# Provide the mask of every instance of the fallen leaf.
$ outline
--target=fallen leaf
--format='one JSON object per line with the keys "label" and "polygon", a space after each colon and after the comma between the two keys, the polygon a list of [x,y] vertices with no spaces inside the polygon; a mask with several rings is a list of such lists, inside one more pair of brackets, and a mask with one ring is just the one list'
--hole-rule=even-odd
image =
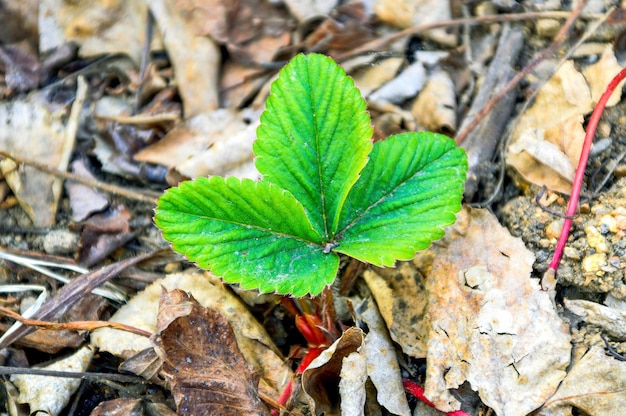
{"label": "fallen leaf", "polygon": [[590,415],[621,415],[626,407],[626,362],[619,361],[605,354],[603,348],[593,345],[582,358],[573,365],[557,391],[548,401],[540,411],[537,416],[567,416],[572,415],[574,410]]}
{"label": "fallen leaf", "polygon": [[364,408],[366,400],[366,393],[365,384],[367,380],[367,361],[366,356],[357,352],[352,352],[343,359],[340,373],[339,392],[341,399],[341,416],[359,416],[364,415]]}
{"label": "fallen leaf", "polygon": [[[65,187],[69,198],[73,221],[78,222],[83,221],[93,213],[103,211],[109,204],[107,197],[101,192],[91,187],[71,181],[65,181]],[[79,176],[91,179],[96,179],[86,166],[84,161],[80,159],[72,162],[71,167],[72,171]]]}
{"label": "fallen leaf", "polygon": [[219,105],[218,94],[218,73],[221,57],[218,46],[209,38],[195,35],[182,16],[180,11],[175,7],[173,0],[156,0],[148,2],[151,11],[163,37],[163,41],[175,71],[175,78],[179,92],[182,98],[185,118],[189,118],[207,111],[217,109]]}
{"label": "fallen leaf", "polygon": [[194,298],[179,290],[162,293],[159,320],[159,326],[166,326],[161,320],[161,314],[169,309],[178,307],[180,301],[183,305],[182,310],[178,308],[174,319],[153,339],[164,360],[163,370],[169,380],[179,414],[210,415],[269,415],[269,411],[261,401],[258,395],[259,374],[251,368],[239,350],[234,332],[227,320],[216,310],[201,307]]}
{"label": "fallen leaf", "polygon": [[302,385],[303,389],[310,399],[311,404],[314,414],[319,416],[323,413],[327,415],[340,415],[341,409],[339,390],[340,376],[344,358],[358,351],[362,346],[364,338],[364,334],[359,328],[351,327],[343,333],[341,337],[325,350],[314,360],[302,374]]}
{"label": "fallen leaf", "polygon": [[426,358],[428,323],[425,315],[429,296],[424,287],[424,279],[412,263],[406,262],[399,262],[396,268],[391,268],[367,270],[362,274],[373,295],[376,303],[389,331],[391,338],[400,345],[404,353],[415,358]]}
{"label": "fallen leaf", "polygon": [[564,299],[564,303],[566,308],[576,315],[580,316],[582,320],[590,324],[598,326],[604,330],[608,335],[617,340],[622,341],[626,341],[626,311],[604,306],[594,302],[583,300],[574,300]]}
{"label": "fallen leaf", "polygon": [[382,318],[374,302],[366,301],[360,314],[361,319],[368,325],[368,332],[365,337],[362,352],[367,362],[367,374],[376,388],[377,394],[377,401],[390,412],[395,415],[409,416],[411,413],[403,386],[399,365],[394,346],[390,338]]}
{"label": "fallen leaf", "polygon": [[[21,391],[17,402],[29,405],[29,414],[39,414],[39,412],[54,416],[59,415],[69,402],[71,397],[78,388],[81,382],[80,378],[45,377],[21,374],[11,375],[11,382]],[[36,368],[54,371],[86,372],[93,356],[93,348],[88,345],[79,349],[67,357]]]}
{"label": "fallen leaf", "polygon": [[411,108],[411,112],[421,127],[427,130],[449,134],[453,134],[456,130],[456,93],[454,84],[450,76],[446,71],[440,70],[436,70],[430,75],[426,84],[415,100]]}
{"label": "fallen leaf", "polygon": [[[111,317],[110,321],[124,323],[153,333],[157,332],[157,318],[158,304],[162,286],[169,290],[180,289],[188,292],[204,306],[210,306],[220,311],[229,321],[235,331],[239,347],[248,362],[261,372],[261,390],[274,398],[292,376],[289,367],[284,363],[280,353],[263,327],[251,314],[245,304],[230,291],[221,280],[208,273],[191,269],[186,272],[171,274],[149,286],[124,305]],[[143,337],[104,328],[93,332],[90,339],[92,344],[97,346],[101,350],[109,352],[117,356],[127,359],[152,346],[149,340]]]}
{"label": "fallen leaf", "polygon": [[[621,69],[613,53],[612,47],[608,47],[598,62],[588,67],[582,73],[577,70],[572,61],[565,61],[548,82],[540,88],[531,107],[520,116],[507,149],[506,163],[516,169],[526,181],[562,193],[569,194],[575,170],[578,164],[585,134],[583,126],[584,115],[592,111],[594,105],[610,80]],[[615,105],[621,98],[621,87],[618,87],[611,97],[607,106]]]}
{"label": "fallen leaf", "polygon": [[489,211],[466,209],[459,214],[459,226],[464,227],[464,234],[451,232],[451,242],[446,251],[435,257],[432,269],[426,280],[430,299],[426,313],[431,317],[428,344],[425,395],[441,410],[450,411],[457,410],[460,404],[449,391],[458,388],[466,381],[477,391],[482,401],[499,415],[525,415],[541,406],[555,391],[563,378],[570,359],[571,348],[569,331],[557,314],[547,292],[542,291],[538,281],[530,278],[534,257],[519,238],[513,238]]}

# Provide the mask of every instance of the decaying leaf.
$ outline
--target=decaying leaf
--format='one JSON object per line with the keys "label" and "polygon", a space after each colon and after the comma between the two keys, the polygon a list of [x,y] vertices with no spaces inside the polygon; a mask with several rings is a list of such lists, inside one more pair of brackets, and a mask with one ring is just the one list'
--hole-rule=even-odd
{"label": "decaying leaf", "polygon": [[[566,194],[570,192],[571,184],[580,155],[585,134],[583,127],[584,115],[590,112],[611,78],[621,70],[613,53],[612,47],[608,47],[598,62],[590,66],[582,73],[577,70],[572,61],[566,61],[546,84],[541,87],[536,96],[533,105],[520,116],[508,147],[506,160],[507,164],[515,168],[526,181]],[[606,105],[611,106],[619,102],[621,91],[619,86]]]}
{"label": "decaying leaf", "polygon": [[365,356],[357,352],[352,352],[343,359],[339,379],[339,392],[341,399],[341,416],[357,416],[364,415],[364,408],[366,400],[366,393],[365,384],[367,380],[367,361]]}
{"label": "decaying leaf", "polygon": [[482,401],[499,415],[526,415],[543,404],[554,392],[565,375],[565,369],[569,363],[571,349],[569,331],[557,314],[548,293],[541,290],[538,281],[529,278],[535,256],[525,248],[521,239],[513,238],[489,211],[466,209],[459,214],[462,224],[469,224],[463,233],[452,233],[451,242],[446,251],[435,258],[432,270],[427,279],[427,288],[431,297],[426,313],[431,316],[427,360],[428,365],[425,394],[439,409],[451,411],[459,408],[460,404],[449,392],[468,381],[473,389],[477,391]]}
{"label": "decaying leaf", "polygon": [[[291,371],[285,364],[280,354],[265,330],[251,314],[247,308],[221,281],[210,274],[192,269],[188,272],[171,274],[146,288],[118,310],[110,320],[114,322],[120,322],[155,333],[157,329],[157,320],[158,304],[162,286],[171,291],[177,288],[189,292],[202,306],[209,306],[218,310],[226,317],[234,328],[240,350],[248,362],[261,372],[261,389],[272,397],[276,396],[290,377]],[[149,340],[137,335],[106,329],[94,331],[90,341],[100,349],[127,359],[151,346]]]}
{"label": "decaying leaf", "polygon": [[207,111],[218,109],[218,74],[221,55],[218,47],[210,38],[195,35],[191,27],[187,25],[180,12],[175,6],[173,0],[156,0],[148,2],[151,11],[157,23],[163,37],[163,41],[175,70],[175,77],[179,92],[182,97],[185,117],[189,118]]}
{"label": "decaying leaf", "polygon": [[623,414],[626,404],[626,362],[619,361],[612,357],[606,355],[602,347],[593,346],[579,361],[575,362],[555,394],[551,397],[538,414],[540,416],[571,416],[573,408],[590,415],[616,415]]}
{"label": "decaying leaf", "polygon": [[408,416],[411,414],[402,382],[399,366],[394,347],[381,316],[374,302],[367,301],[360,316],[367,325],[369,330],[365,337],[362,352],[366,357],[367,365],[367,374],[376,388],[378,402],[394,415]]}
{"label": "decaying leaf", "polygon": [[[81,382],[81,378],[68,378],[50,377],[16,374],[11,377],[11,382],[17,387],[20,392],[18,399],[19,403],[28,405],[30,414],[37,414],[42,413],[54,416],[59,415],[69,402],[72,395],[78,388]],[[38,368],[54,371],[83,372],[87,369],[93,356],[93,348],[89,346],[84,346],[69,356]]]}
{"label": "decaying leaf", "polygon": [[419,124],[423,128],[431,131],[452,133],[456,131],[456,93],[453,81],[448,73],[442,70],[436,70],[430,76],[424,88],[420,93],[410,109]]}
{"label": "decaying leaf", "polygon": [[404,353],[415,358],[425,358],[427,341],[427,321],[425,317],[428,295],[424,288],[424,279],[411,262],[399,262],[396,268],[390,268],[371,270],[366,270],[363,275],[375,299],[381,314],[386,324],[392,339],[400,345]]}
{"label": "decaying leaf", "polygon": [[611,337],[621,341],[626,340],[626,311],[621,310],[605,306],[594,302],[583,300],[574,300],[564,299],[564,303],[567,309],[573,313],[581,317],[582,320],[590,324],[599,326]]}
{"label": "decaying leaf", "polygon": [[40,48],[41,52],[47,52],[67,42],[75,42],[81,45],[79,51],[82,56],[122,53],[129,55],[136,62],[140,61],[141,54],[144,38],[147,12],[146,3],[142,0],[115,1],[95,0],[88,3],[59,0],[42,0],[39,4],[39,32]]}
{"label": "decaying leaf", "polygon": [[343,333],[341,337],[319,355],[309,366],[304,372],[302,376],[302,385],[303,389],[310,399],[313,412],[318,416],[322,414],[331,415],[340,415],[341,413],[339,390],[340,375],[342,370],[342,365],[344,358],[358,351],[362,346],[364,338],[364,334],[359,328],[351,327]]}
{"label": "decaying leaf", "polygon": [[[68,180],[65,184],[65,188],[69,198],[72,212],[72,220],[75,222],[83,221],[93,213],[102,211],[109,205],[108,198],[103,193],[91,187]],[[71,164],[72,172],[80,176],[92,179],[96,179],[86,166],[84,160],[76,160]]]}
{"label": "decaying leaf", "polygon": [[[160,164],[187,178],[194,178],[212,175],[234,175],[237,169],[244,166],[253,164],[252,142],[257,138],[255,133],[258,123],[247,123],[241,113],[225,109],[219,109],[214,111],[205,112],[189,119],[175,127],[161,140],[137,153],[134,157],[136,161]],[[248,177],[254,178],[259,175],[252,166],[251,172]],[[172,185],[178,184],[176,180]]]}
{"label": "decaying leaf", "polygon": [[[261,401],[258,394],[258,385],[260,377],[249,365],[239,350],[233,329],[223,315],[216,310],[201,307],[194,298],[179,290],[162,293],[158,327],[166,327],[153,339],[164,360],[163,370],[169,380],[179,414],[210,415],[269,415],[269,411]],[[176,311],[174,316],[164,317],[173,307]]]}

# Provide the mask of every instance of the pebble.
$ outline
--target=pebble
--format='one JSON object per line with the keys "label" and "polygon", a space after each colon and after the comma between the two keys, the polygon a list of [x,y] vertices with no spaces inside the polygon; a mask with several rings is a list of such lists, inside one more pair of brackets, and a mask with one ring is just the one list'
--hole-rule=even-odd
{"label": "pebble", "polygon": [[607,257],[605,253],[596,253],[585,257],[582,261],[582,268],[584,272],[589,273],[595,273],[601,270],[602,267],[606,265]]}
{"label": "pebble", "polygon": [[593,248],[599,253],[608,253],[609,249],[605,238],[595,226],[589,225],[585,227],[585,231],[588,245]]}
{"label": "pebble", "polygon": [[63,229],[60,230],[54,230],[45,235],[42,242],[44,251],[49,254],[62,255],[74,253],[76,249],[79,239],[79,235]]}
{"label": "pebble", "polygon": [[554,221],[553,221],[549,224],[548,225],[545,230],[546,237],[549,239],[558,239],[561,233],[564,221],[563,219],[559,219]]}
{"label": "pebble", "polygon": [[612,233],[617,233],[619,230],[618,223],[617,225],[617,220],[612,215],[608,214],[604,215],[600,218],[600,224],[606,226],[607,229]]}
{"label": "pebble", "polygon": [[561,27],[561,23],[557,20],[551,19],[539,19],[536,24],[536,31],[539,36],[543,38],[550,39],[554,38],[554,37],[559,31]]}

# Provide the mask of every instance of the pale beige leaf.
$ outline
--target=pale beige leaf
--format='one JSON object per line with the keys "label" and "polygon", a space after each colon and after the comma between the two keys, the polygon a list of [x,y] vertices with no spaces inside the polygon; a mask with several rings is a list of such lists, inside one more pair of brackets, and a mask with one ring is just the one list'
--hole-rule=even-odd
{"label": "pale beige leaf", "polygon": [[352,352],[343,359],[340,373],[339,390],[341,401],[341,416],[363,416],[366,397],[366,392],[365,385],[367,378],[367,361],[365,355],[358,352]]}
{"label": "pale beige leaf", "polygon": [[583,300],[574,300],[564,299],[564,303],[567,309],[576,315],[580,316],[587,323],[601,327],[611,337],[621,341],[626,341],[626,311],[612,308],[594,302]]}
{"label": "pale beige leaf", "polygon": [[[30,414],[47,414],[53,416],[59,415],[69,402],[71,397],[78,388],[81,382],[80,378],[45,377],[21,374],[11,375],[11,381],[20,392],[18,402],[29,406]],[[64,358],[47,365],[38,366],[37,368],[51,371],[86,372],[94,353],[93,348],[89,346],[85,346]]]}
{"label": "pale beige leaf", "polygon": [[161,32],[166,49],[174,67],[177,86],[182,99],[185,117],[189,118],[207,111],[218,109],[218,74],[221,57],[218,46],[209,38],[195,35],[194,30],[184,19],[172,0],[146,0]]}
{"label": "pale beige leaf", "polygon": [[[191,269],[187,272],[171,274],[162,280],[154,283],[138,294],[116,312],[109,321],[120,322],[154,333],[156,332],[158,304],[163,286],[168,290],[179,289],[190,292],[201,305],[219,310],[228,320],[233,327],[240,350],[248,362],[262,372],[261,388],[268,386],[275,393],[279,392],[290,376],[291,371],[284,363],[282,357],[264,328],[251,314],[243,302],[229,291],[220,280],[209,273]],[[124,358],[128,358],[151,346],[149,339],[136,335],[104,328],[93,332],[90,342],[100,349]]]}
{"label": "pale beige leaf", "polygon": [[[427,311],[431,317],[427,361],[426,396],[442,410],[456,410],[460,404],[448,391],[468,381],[484,403],[500,415],[523,416],[542,405],[554,392],[565,375],[565,370],[569,362],[571,349],[569,331],[557,314],[548,293],[541,290],[538,281],[530,278],[534,257],[520,239],[512,237],[487,210],[464,209],[458,216],[470,217],[469,226],[463,234],[452,233],[451,243],[446,251],[435,258],[431,274],[427,277],[427,289],[431,296]],[[467,220],[461,219],[460,224],[466,224]]]}
{"label": "pale beige leaf", "polygon": [[367,270],[362,274],[375,299],[376,303],[389,331],[391,338],[400,345],[404,353],[415,358],[426,358],[427,324],[425,317],[428,295],[424,288],[424,279],[411,262],[399,262],[396,268],[390,268],[371,270]]}
{"label": "pale beige leaf", "polygon": [[626,362],[620,361],[607,355],[602,347],[592,346],[583,357],[572,366],[555,395],[551,397],[539,413],[538,416],[572,416],[572,409],[575,408],[589,415],[622,415],[626,406]]}
{"label": "pale beige leaf", "polygon": [[411,108],[411,112],[421,127],[430,131],[445,132],[452,132],[456,131],[457,124],[456,115],[456,93],[454,84],[448,73],[442,70],[437,70],[431,74],[424,88],[420,93]]}
{"label": "pale beige leaf", "polygon": [[374,302],[366,300],[365,310],[361,312],[361,318],[367,324],[369,331],[365,337],[363,348],[363,352],[367,359],[367,373],[377,390],[377,401],[394,415],[407,416],[411,414],[403,386],[399,365],[394,346],[390,338],[383,320]]}

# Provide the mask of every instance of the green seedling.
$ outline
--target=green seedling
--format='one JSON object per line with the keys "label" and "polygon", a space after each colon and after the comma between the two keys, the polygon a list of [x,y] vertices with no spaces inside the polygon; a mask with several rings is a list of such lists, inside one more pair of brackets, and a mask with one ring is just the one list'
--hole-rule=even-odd
{"label": "green seedling", "polygon": [[442,135],[426,132],[398,134],[378,143],[372,143],[373,131],[363,98],[351,79],[332,59],[319,54],[297,55],[281,71],[271,89],[253,147],[256,167],[263,177],[260,181],[216,176],[188,181],[168,190],[157,202],[155,222],[176,251],[231,283],[239,283],[243,288],[299,296],[319,294],[337,275],[340,253],[378,266],[393,266],[396,260],[408,260],[444,234],[443,227],[452,224],[460,208],[467,168],[466,154],[452,140]]}

